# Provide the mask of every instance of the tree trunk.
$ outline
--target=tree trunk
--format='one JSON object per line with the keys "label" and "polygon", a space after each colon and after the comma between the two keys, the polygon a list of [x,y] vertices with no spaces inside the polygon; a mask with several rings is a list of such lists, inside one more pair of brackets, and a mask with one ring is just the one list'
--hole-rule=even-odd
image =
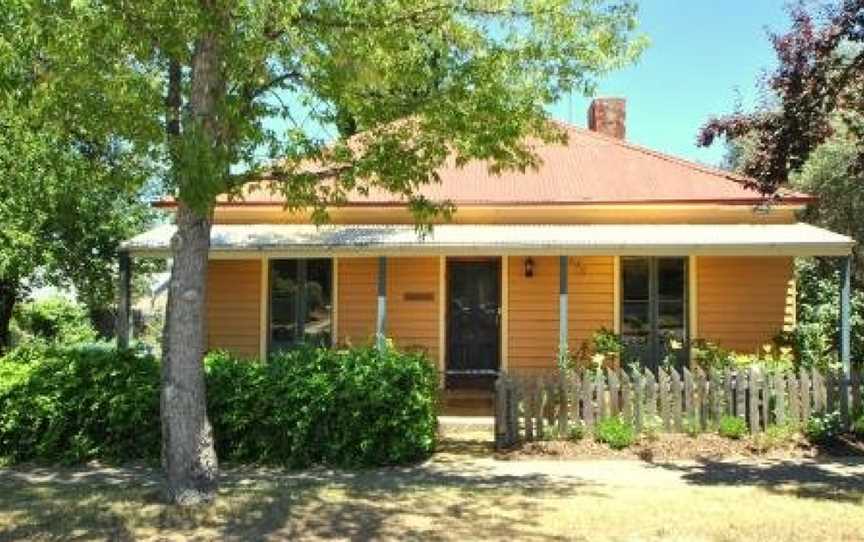
{"label": "tree trunk", "polygon": [[172,240],[173,262],[167,305],[163,347],[161,404],[162,440],[162,460],[167,480],[167,497],[170,502],[183,505],[190,505],[212,500],[215,494],[218,471],[218,465],[213,442],[212,429],[206,412],[206,393],[203,368],[203,358],[206,348],[205,319],[206,281],[209,249],[210,221],[181,203],[177,210],[177,232]]}
{"label": "tree trunk", "polygon": [[[216,492],[218,469],[211,426],[206,411],[206,394],[202,359],[206,349],[205,316],[206,285],[211,225],[209,215],[209,203],[197,201],[192,206],[185,196],[203,192],[197,183],[204,182],[195,172],[181,169],[195,166],[181,160],[174,163],[179,192],[176,220],[177,231],[172,241],[173,264],[166,315],[163,345],[161,408],[162,432],[162,459],[167,481],[167,496],[170,502],[183,505],[191,505],[212,500]],[[221,129],[218,112],[226,88],[221,71],[222,61],[219,40],[214,33],[206,33],[196,43],[192,64],[188,119],[194,128],[179,136],[200,138],[195,143],[198,147],[213,150],[213,159],[218,161]],[[168,130],[177,132],[178,127],[169,118]],[[176,96],[168,96],[169,108],[173,105]],[[178,72],[172,69],[170,78],[175,78]],[[209,169],[214,164],[200,164]]]}
{"label": "tree trunk", "polygon": [[4,353],[11,345],[10,324],[14,307],[17,301],[18,285],[17,281],[9,280],[0,280],[0,354]]}

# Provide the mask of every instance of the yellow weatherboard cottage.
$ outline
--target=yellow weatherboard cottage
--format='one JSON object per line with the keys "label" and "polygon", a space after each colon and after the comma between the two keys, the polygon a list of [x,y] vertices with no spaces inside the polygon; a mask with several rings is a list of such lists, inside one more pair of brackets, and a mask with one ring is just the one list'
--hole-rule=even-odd
{"label": "yellow weatherboard cottage", "polygon": [[[453,201],[457,209],[453,219],[425,235],[418,234],[404,202],[384,191],[355,196],[330,212],[331,224],[316,228],[305,214],[286,211],[279,199],[266,191],[249,189],[242,200],[221,199],[215,209],[207,294],[207,329],[210,349],[226,349],[241,356],[264,356],[302,341],[336,345],[364,343],[389,337],[398,347],[422,349],[438,364],[447,387],[486,386],[498,371],[554,369],[559,351],[575,351],[599,329],[615,331],[646,366],[653,367],[668,354],[669,345],[703,338],[733,350],[750,352],[795,323],[794,256],[849,256],[852,239],[796,221],[796,214],[812,199],[806,194],[786,192],[769,205],[739,177],[625,142],[625,101],[598,98],[589,109],[589,130],[565,125],[567,144],[537,144],[538,169],[493,175],[481,161],[458,167],[451,162],[439,171],[441,182],[422,189],[428,199]],[[126,242],[126,252],[133,257],[168,257],[173,227],[162,226]]]}

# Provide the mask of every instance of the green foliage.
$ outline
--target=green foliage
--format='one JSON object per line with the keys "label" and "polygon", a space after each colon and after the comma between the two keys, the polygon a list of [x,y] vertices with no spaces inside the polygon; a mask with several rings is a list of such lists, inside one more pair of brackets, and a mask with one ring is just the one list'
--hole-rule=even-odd
{"label": "green foliage", "polygon": [[697,414],[696,415],[688,416],[683,420],[683,428],[685,433],[692,438],[696,438],[702,432],[702,428],[700,420]]}
{"label": "green foliage", "polygon": [[[423,458],[434,450],[437,427],[436,405],[437,379],[433,367],[422,355],[364,349],[336,351],[306,348],[278,356],[267,363],[238,359],[219,352],[206,357],[208,408],[221,460],[301,467],[319,463],[344,466],[401,464]],[[152,357],[129,351],[120,352],[100,347],[65,347],[37,343],[17,348],[0,360],[0,454],[16,461],[33,460],[79,462],[97,458],[112,460],[155,459],[159,457],[159,365]]]}
{"label": "green foliage", "polygon": [[753,445],[757,451],[763,453],[786,445],[793,441],[796,433],[794,427],[787,425],[777,425],[773,424],[767,426],[764,431],[755,435],[753,439]]}
{"label": "green foliage", "polygon": [[37,343],[20,347],[0,360],[0,454],[15,461],[36,460],[71,463],[98,458],[112,460],[159,459],[159,367],[153,358],[139,355],[131,351],[118,352],[107,347],[92,346],[64,347]]}
{"label": "green foliage", "polygon": [[613,449],[618,450],[626,448],[630,446],[635,442],[636,436],[635,428],[628,422],[619,416],[606,418],[598,422],[595,428],[595,438],[598,442],[605,443]]}
{"label": "green foliage", "polygon": [[656,441],[660,438],[660,434],[664,427],[662,418],[656,414],[652,416],[647,417],[643,420],[642,433],[649,441]]}
{"label": "green foliage", "polygon": [[842,432],[842,422],[839,412],[835,412],[823,413],[811,415],[804,427],[804,435],[812,442],[818,444],[826,444],[831,442],[837,438]]}
{"label": "green foliage", "polygon": [[92,325],[87,312],[85,308],[65,298],[55,297],[28,303],[17,307],[13,317],[17,328],[26,337],[51,341],[56,341],[67,345],[96,342],[97,337],[96,332]]}
{"label": "green foliage", "polygon": [[693,363],[705,371],[716,370],[726,370],[735,367],[735,358],[734,353],[711,342],[703,339],[692,340]]}
{"label": "green foliage", "polygon": [[349,466],[399,464],[425,457],[434,450],[437,424],[436,409],[437,378],[431,363],[422,355],[365,348],[335,351],[327,349],[302,348],[275,357],[265,364],[235,359],[223,353],[209,355],[205,362],[208,392],[208,406],[220,457],[234,461],[274,463],[297,467],[318,463]]}
{"label": "green foliage", "polygon": [[576,442],[582,440],[585,436],[586,430],[584,424],[580,421],[581,422],[571,424],[569,427],[569,432],[567,436],[569,440]]}
{"label": "green foliage", "polygon": [[859,438],[864,438],[864,414],[860,414],[854,421],[852,425],[852,432]]}
{"label": "green foliage", "polygon": [[[798,326],[787,340],[793,347],[800,365],[805,368],[816,368],[822,370],[830,368],[838,363],[837,352],[838,323],[839,315],[839,274],[834,262],[809,259],[800,259],[796,263]],[[852,303],[851,332],[852,360],[864,359],[864,292],[854,289]]]}
{"label": "green foliage", "polygon": [[748,428],[745,420],[740,417],[727,415],[721,418],[718,425],[718,433],[722,436],[734,440],[741,440],[748,432]]}

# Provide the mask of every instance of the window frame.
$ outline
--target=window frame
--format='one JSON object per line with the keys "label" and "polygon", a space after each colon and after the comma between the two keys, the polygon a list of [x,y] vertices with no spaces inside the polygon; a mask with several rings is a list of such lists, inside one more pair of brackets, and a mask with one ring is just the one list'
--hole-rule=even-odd
{"label": "window frame", "polygon": [[267,260],[267,296],[266,341],[266,358],[275,353],[273,345],[273,305],[274,299],[273,292],[275,277],[274,266],[281,262],[295,262],[298,287],[293,309],[295,331],[294,336],[290,344],[280,347],[279,351],[289,350],[303,344],[302,335],[305,336],[307,304],[308,265],[311,260],[327,261],[329,265],[329,305],[330,323],[329,328],[330,340],[327,346],[332,346],[335,327],[334,323],[336,302],[334,289],[336,268],[335,258],[324,258],[271,258]]}
{"label": "window frame", "polygon": [[661,329],[659,325],[660,313],[659,261],[664,259],[679,260],[682,264],[683,269],[682,288],[682,341],[684,348],[685,360],[689,360],[689,347],[691,323],[690,318],[691,314],[690,305],[691,301],[690,282],[690,259],[686,256],[621,256],[617,280],[620,293],[618,301],[618,327],[622,340],[626,337],[639,337],[644,335],[625,332],[625,305],[628,301],[624,281],[626,261],[639,260],[647,261],[648,267],[648,326],[647,337],[648,347],[647,351],[649,359],[640,359],[642,366],[655,368],[660,366],[660,335]]}

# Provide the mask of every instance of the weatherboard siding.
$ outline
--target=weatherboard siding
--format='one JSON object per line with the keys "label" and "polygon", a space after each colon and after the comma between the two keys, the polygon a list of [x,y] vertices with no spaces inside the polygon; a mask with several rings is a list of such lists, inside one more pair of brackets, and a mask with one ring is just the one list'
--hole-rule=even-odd
{"label": "weatherboard siding", "polygon": [[[508,365],[509,370],[520,371],[555,368],[558,349],[559,328],[559,257],[534,257],[534,273],[532,277],[525,277],[525,257],[511,257],[509,262]],[[610,330],[614,328],[614,257],[570,257],[568,265],[568,342],[571,352],[576,352],[585,341],[589,341],[596,330],[604,327]]]}
{"label": "weatherboard siding", "polygon": [[697,262],[697,337],[714,342],[726,348],[741,352],[754,352],[782,331],[791,329],[795,324],[795,289],[793,257],[698,257]]}
{"label": "weatherboard siding", "polygon": [[211,260],[208,266],[206,312],[207,316],[206,329],[209,350],[226,350],[241,357],[256,357],[260,354],[261,278],[261,260]]}

